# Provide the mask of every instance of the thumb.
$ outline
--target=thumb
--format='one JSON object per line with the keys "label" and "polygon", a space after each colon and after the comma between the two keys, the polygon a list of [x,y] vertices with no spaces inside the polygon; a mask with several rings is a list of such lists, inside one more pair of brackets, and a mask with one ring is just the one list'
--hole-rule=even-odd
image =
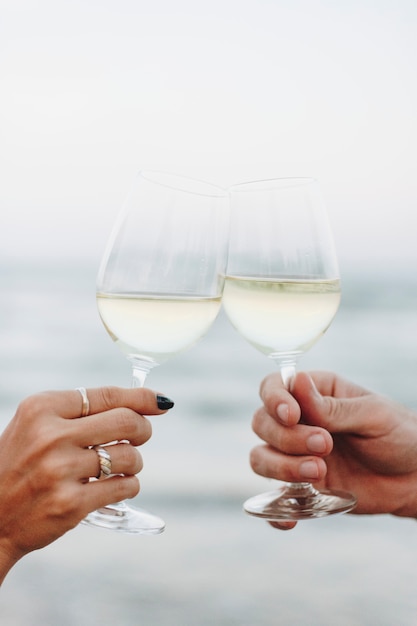
{"label": "thumb", "polygon": [[332,433],[345,432],[354,432],[358,433],[360,429],[361,421],[358,416],[360,412],[358,403],[363,402],[363,398],[338,398],[328,395],[322,395],[319,391],[310,375],[304,372],[300,372],[292,381],[290,391],[300,405],[301,411],[301,421],[306,424],[320,426]]}

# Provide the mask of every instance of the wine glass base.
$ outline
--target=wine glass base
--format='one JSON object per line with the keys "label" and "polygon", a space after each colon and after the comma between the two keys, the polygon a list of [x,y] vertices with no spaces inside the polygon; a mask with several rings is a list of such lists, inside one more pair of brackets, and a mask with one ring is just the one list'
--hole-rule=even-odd
{"label": "wine glass base", "polygon": [[356,506],[356,498],[348,492],[328,490],[318,491],[311,486],[307,485],[287,485],[279,489],[261,494],[248,499],[244,504],[244,510],[250,515],[262,518],[268,521],[298,521],[319,518],[334,514],[348,512]]}
{"label": "wine glass base", "polygon": [[127,506],[124,502],[119,504],[101,508],[90,513],[81,523],[87,525],[106,529],[128,534],[159,534],[163,532],[165,528],[165,522],[160,518],[142,509],[134,508]]}

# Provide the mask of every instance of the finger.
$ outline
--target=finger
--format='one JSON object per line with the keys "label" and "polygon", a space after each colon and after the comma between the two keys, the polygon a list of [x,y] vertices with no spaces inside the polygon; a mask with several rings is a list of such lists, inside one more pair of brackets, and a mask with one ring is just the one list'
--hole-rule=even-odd
{"label": "finger", "polygon": [[160,414],[172,407],[174,403],[164,396],[154,391],[147,388],[134,388],[128,389],[116,387],[104,387],[88,390],[88,395],[90,403],[90,414],[94,414],[119,407],[124,407],[129,408],[143,415],[149,415]]}
{"label": "finger", "polygon": [[[143,463],[142,456],[136,448],[126,443],[120,443],[106,446],[100,446],[110,454],[111,464],[111,474],[135,475],[141,471],[143,467]],[[80,467],[81,478],[84,479],[92,477],[99,477],[101,473],[101,468],[99,455],[95,449],[84,450],[83,463],[82,468]]]}
{"label": "finger", "polygon": [[284,385],[281,378],[280,374],[276,373],[266,377],[261,384],[260,391],[260,396],[264,404],[266,409],[270,415],[285,425],[294,425],[299,421],[301,413],[298,403]]}
{"label": "finger", "polygon": [[85,511],[84,517],[90,512],[115,502],[118,502],[135,497],[140,492],[140,484],[137,476],[121,476],[119,475],[110,477],[105,480],[90,481],[82,486],[79,495],[81,501],[80,505]]}
{"label": "finger", "polygon": [[92,415],[82,419],[71,422],[71,426],[74,430],[73,437],[80,447],[84,448],[118,440],[128,440],[132,445],[137,446],[144,444],[151,437],[152,431],[152,425],[148,419],[130,409],[124,408],[118,408],[96,415]]}
{"label": "finger", "polygon": [[[77,446],[66,459],[61,458],[59,462],[54,458],[54,477],[58,479],[64,479],[69,476],[78,480],[85,481],[90,478],[100,476],[101,471],[100,460],[97,451],[91,448],[82,449]],[[143,461],[140,452],[134,447],[127,443],[119,443],[111,445],[101,446],[110,454],[111,464],[111,472],[115,474],[136,475],[143,467]]]}
{"label": "finger", "polygon": [[261,408],[255,414],[252,423],[252,427],[255,433],[262,439],[271,446],[282,452],[293,455],[305,455],[311,453],[320,456],[327,456],[332,451],[333,445],[333,441],[331,436],[328,431],[318,427],[301,424],[297,424],[291,427],[283,426],[279,423]]}
{"label": "finger", "polygon": [[286,522],[269,522],[269,523],[272,527],[277,529],[280,530],[284,530],[284,531],[293,529],[297,524],[298,523],[293,521],[290,521]]}
{"label": "finger", "polygon": [[250,454],[250,464],[254,472],[262,476],[288,482],[298,482],[309,481],[314,482],[323,480],[327,472],[327,467],[325,461],[321,458],[314,456],[300,456],[300,457],[283,454],[267,445],[254,447]]}
{"label": "finger", "polygon": [[334,433],[341,432],[355,432],[359,434],[363,429],[365,433],[369,428],[367,421],[363,419],[364,407],[366,407],[367,399],[372,396],[363,390],[363,394],[358,397],[352,397],[344,398],[322,395],[317,388],[312,378],[306,373],[299,373],[292,384],[291,390],[301,407],[303,422],[318,425]]}
{"label": "finger", "polygon": [[[117,387],[104,387],[86,390],[89,403],[89,416],[119,407],[126,407],[144,415],[155,415],[163,413],[173,406],[173,402],[168,398],[147,388],[134,388],[128,389]],[[45,392],[40,395],[45,405],[45,409],[68,419],[82,417],[83,401],[81,393],[76,389],[75,390],[52,392]]]}
{"label": "finger", "polygon": [[[322,371],[314,371],[309,373],[319,393],[325,396],[330,396],[336,398],[355,398],[361,396],[369,395],[370,392],[366,389],[356,384],[351,382],[332,372]],[[303,376],[309,376],[309,374],[300,371],[296,378],[300,377],[302,381]],[[292,384],[295,382],[295,378],[292,382]]]}

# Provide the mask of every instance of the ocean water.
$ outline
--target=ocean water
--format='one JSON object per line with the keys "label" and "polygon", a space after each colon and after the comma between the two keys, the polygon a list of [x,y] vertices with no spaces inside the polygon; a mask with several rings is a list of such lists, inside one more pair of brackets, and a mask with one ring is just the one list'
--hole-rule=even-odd
{"label": "ocean water", "polygon": [[[124,536],[81,526],[48,547],[25,557],[8,576],[1,590],[0,623],[13,626],[90,626],[119,624],[123,626],[369,626],[415,626],[417,600],[416,522],[383,516],[373,517],[346,515],[301,523],[292,532],[282,533],[241,512],[244,498],[271,487],[270,482],[251,473],[247,455],[257,440],[250,427],[252,414],[259,404],[258,389],[261,380],[274,365],[244,342],[221,314],[207,336],[192,349],[151,372],[147,385],[172,397],[177,404],[167,415],[153,418],[153,437],[142,449],[145,465],[140,475],[142,488],[135,504],[151,509],[166,519],[166,532],[156,537]],[[3,428],[21,399],[38,390],[130,384],[129,366],[103,329],[96,311],[94,287],[96,267],[91,261],[72,265],[64,261],[52,264],[8,260],[1,268],[2,304],[0,311],[0,420]],[[342,306],[330,330],[302,361],[300,367],[330,369],[412,406],[417,403],[415,376],[417,369],[417,280],[412,274],[383,270],[367,274],[344,276]]]}

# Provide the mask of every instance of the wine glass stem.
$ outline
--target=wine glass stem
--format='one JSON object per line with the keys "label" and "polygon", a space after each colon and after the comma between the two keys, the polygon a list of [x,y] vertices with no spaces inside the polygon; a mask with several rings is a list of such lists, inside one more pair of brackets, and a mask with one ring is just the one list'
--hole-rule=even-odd
{"label": "wine glass stem", "polygon": [[144,386],[148,372],[148,371],[133,366],[132,369],[132,387],[135,388],[144,387]]}
{"label": "wine glass stem", "polygon": [[[306,482],[301,482],[299,483],[291,483],[287,486],[294,491],[295,496],[303,497],[309,495],[313,495],[317,492],[310,483]],[[290,383],[291,379],[295,377],[296,371],[296,363],[286,363],[280,365],[280,369],[281,377],[284,385],[288,390]]]}
{"label": "wine glass stem", "polygon": [[[140,388],[144,387],[145,381],[150,368],[138,363],[132,359],[132,388]],[[114,503],[111,507],[116,513],[120,515],[126,510],[127,506],[125,502],[121,501],[121,502]]]}
{"label": "wine glass stem", "polygon": [[156,364],[149,363],[140,359],[131,357],[130,359],[132,367],[132,387],[137,388],[144,387],[147,376],[149,372]]}
{"label": "wine glass stem", "polygon": [[296,372],[296,367],[295,363],[282,365],[281,364],[280,369],[281,377],[284,385],[288,390],[291,379],[295,376]]}

